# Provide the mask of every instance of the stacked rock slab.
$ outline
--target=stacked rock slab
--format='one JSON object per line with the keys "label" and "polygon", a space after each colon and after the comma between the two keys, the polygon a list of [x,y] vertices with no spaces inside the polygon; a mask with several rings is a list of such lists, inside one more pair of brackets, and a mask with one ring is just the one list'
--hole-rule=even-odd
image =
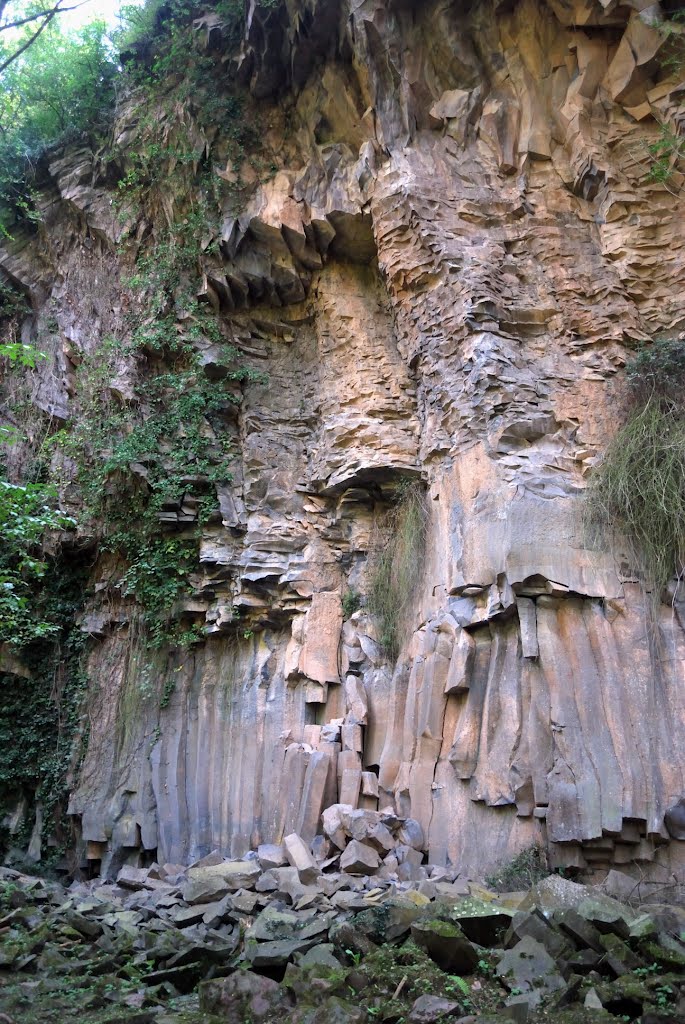
{"label": "stacked rock slab", "polygon": [[[679,827],[666,830],[663,815],[685,797],[685,608],[678,591],[655,609],[618,552],[593,547],[582,526],[582,492],[621,415],[619,373],[635,343],[682,329],[685,302],[681,186],[651,180],[649,150],[664,125],[678,125],[683,77],[664,62],[659,3],[540,0],[462,5],[303,0],[276,8],[250,5],[241,53],[225,65],[262,105],[278,173],[258,189],[238,218],[226,206],[219,257],[206,257],[207,289],[248,364],[268,373],[268,382],[248,386],[233,441],[237,454],[233,483],[219,493],[223,523],[203,527],[200,570],[187,611],[209,636],[191,655],[171,651],[165,669],[176,682],[166,706],[140,698],[124,729],[119,728],[127,693],[138,692],[131,659],[130,609],[97,564],[85,629],[98,640],[90,659],[90,745],[70,802],[91,856],[111,872],[144,849],[181,864],[216,848],[233,857],[296,834],[310,848],[334,804],[415,819],[422,833],[421,850],[431,861],[479,876],[536,841],[547,846],[552,864],[597,872],[613,865],[665,878],[684,869]],[[120,325],[118,244],[123,234],[99,160],[81,147],[54,159],[41,239],[2,243],[0,267],[29,292],[36,310],[28,334],[53,316],[60,325],[59,345],[38,373],[40,406],[65,419],[74,412],[73,363]],[[390,663],[364,606],[350,615],[346,594],[368,595],[384,514],[407,476],[424,484],[428,534],[398,660]],[[130,108],[123,107],[114,133],[135,147]],[[371,847],[382,863],[385,853],[381,829]],[[283,133],[285,97],[294,131]],[[248,627],[235,635],[234,610]]]}

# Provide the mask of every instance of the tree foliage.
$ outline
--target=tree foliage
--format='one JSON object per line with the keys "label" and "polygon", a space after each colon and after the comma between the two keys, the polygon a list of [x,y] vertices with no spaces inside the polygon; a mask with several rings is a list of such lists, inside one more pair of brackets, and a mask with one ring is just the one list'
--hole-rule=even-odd
{"label": "tree foliage", "polygon": [[66,0],[54,0],[48,3],[42,2],[24,3],[13,0],[0,0],[0,75],[12,64],[24,56],[27,50],[35,43],[45,30],[60,14],[74,9],[87,0],[68,5]]}
{"label": "tree foliage", "polygon": [[0,534],[4,538],[0,558],[0,641],[19,647],[51,635],[55,628],[53,624],[36,616],[32,604],[35,585],[46,573],[47,563],[42,555],[42,544],[46,531],[71,527],[75,522],[57,508],[55,490],[41,484],[19,485],[0,479]]}
{"label": "tree foliage", "polygon": [[[122,7],[120,15],[122,28],[115,38],[116,45],[125,57],[136,58],[150,64],[153,74],[158,77],[183,71],[185,75],[193,71],[182,60],[184,49],[187,54],[187,38],[183,30],[192,20],[206,10],[210,10],[221,18],[225,25],[242,27],[244,5],[241,0],[149,0],[142,4],[127,4]],[[273,6],[273,1],[269,0],[264,6]]]}
{"label": "tree foliage", "polygon": [[[7,63],[8,44],[0,45],[0,66],[5,65],[0,74],[0,223],[6,231],[16,216],[37,220],[31,184],[42,157],[51,145],[74,138],[85,132],[94,133],[106,126],[113,99],[113,83],[117,68],[106,40],[104,22],[95,21],[78,31],[64,31],[54,17],[45,24],[43,30],[19,56]],[[27,40],[35,33],[35,21],[16,30],[11,46],[15,49],[22,39]],[[26,4],[15,8],[30,13],[33,8]]]}

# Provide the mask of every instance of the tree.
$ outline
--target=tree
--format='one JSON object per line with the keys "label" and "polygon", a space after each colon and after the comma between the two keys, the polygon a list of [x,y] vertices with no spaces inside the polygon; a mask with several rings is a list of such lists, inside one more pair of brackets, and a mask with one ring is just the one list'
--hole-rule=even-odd
{"label": "tree", "polygon": [[[78,31],[63,32],[54,14],[50,19],[50,12],[68,10],[67,6],[43,8],[39,34],[34,22],[14,30],[31,42],[21,53],[15,52],[11,60],[5,59],[0,76],[0,234],[18,216],[31,220],[34,216],[30,179],[40,157],[50,145],[86,131],[92,134],[105,126],[113,103],[113,80],[117,69],[105,37],[105,23],[93,22]],[[0,55],[4,51],[0,31]],[[16,36],[11,46],[16,48]]]}
{"label": "tree", "polygon": [[32,607],[33,589],[48,567],[41,553],[42,542],[46,531],[72,528],[76,522],[56,506],[56,494],[53,488],[43,484],[14,485],[0,478],[0,528],[3,538],[3,549],[0,555],[0,642],[9,642],[17,647],[52,634],[56,629],[54,624],[36,617]]}
{"label": "tree", "polygon": [[58,0],[53,4],[41,3],[27,7],[26,3],[9,0],[0,0],[0,75],[13,63],[20,58],[59,14],[81,6],[89,0],[67,5],[66,0]]}

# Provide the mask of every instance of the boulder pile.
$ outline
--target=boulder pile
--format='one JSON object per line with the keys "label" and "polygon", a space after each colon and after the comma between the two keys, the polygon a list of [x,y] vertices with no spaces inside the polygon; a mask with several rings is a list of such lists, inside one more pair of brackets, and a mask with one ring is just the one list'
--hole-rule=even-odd
{"label": "boulder pile", "polygon": [[[288,836],[283,846],[262,847],[246,860],[232,861],[213,853],[187,868],[174,865],[122,869],[115,883],[75,883],[69,888],[0,868],[0,1021],[21,1024],[79,1019],[80,1024],[284,1024],[368,1024],[432,1024],[438,1022],[546,1021],[601,1024],[636,1021],[646,1024],[685,1024],[685,910],[677,906],[631,907],[598,891],[553,874],[527,892],[498,895],[446,872],[397,857],[420,839],[409,822],[338,806],[326,817],[326,842],[315,844],[322,860],[297,836]],[[398,879],[402,863],[420,871],[421,878]]]}
{"label": "boulder pile", "polygon": [[[414,819],[398,817],[392,809],[381,811],[355,808],[351,805],[339,803],[325,809],[322,816],[324,835],[316,837],[310,849],[298,835],[287,836],[284,841],[285,856],[290,864],[299,870],[301,881],[315,877],[320,872],[337,869],[352,875],[368,876],[373,875],[389,881],[418,881],[427,879],[432,870],[423,866],[425,841],[422,825]],[[260,846],[258,854],[261,863],[265,848]]]}

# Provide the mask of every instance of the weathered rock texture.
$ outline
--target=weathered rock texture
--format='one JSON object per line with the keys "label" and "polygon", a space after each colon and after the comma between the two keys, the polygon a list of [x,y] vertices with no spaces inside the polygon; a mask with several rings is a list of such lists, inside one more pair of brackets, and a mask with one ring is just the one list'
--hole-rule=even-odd
{"label": "weathered rock texture", "polygon": [[[548,844],[553,865],[653,864],[648,871],[683,870],[683,844],[669,838],[663,814],[685,794],[685,622],[681,603],[652,608],[624,563],[590,544],[582,526],[582,491],[621,414],[618,374],[633,344],[685,325],[685,269],[679,175],[665,185],[649,180],[650,152],[662,124],[679,126],[682,77],[664,66],[659,4],[589,0],[388,3],[381,0],[303,0],[275,10],[248,12],[245,41],[231,72],[271,114],[269,144],[281,168],[222,229],[221,258],[207,258],[207,293],[232,327],[236,344],[269,382],[247,386],[236,432],[235,483],[220,495],[223,524],[206,528],[190,614],[207,625],[208,642],[153,666],[153,675],[176,680],[167,708],[145,695],[126,624],[97,602],[83,627],[101,637],[91,657],[90,743],[71,805],[94,857],[121,859],[136,848],[157,849],[159,861],[183,862],[216,848],[235,856],[295,833],[310,842],[321,830],[320,811],[336,802],[394,809],[419,821],[430,859],[478,876],[538,839]],[[30,292],[37,310],[50,294],[68,347],[91,349],[119,317],[115,245],[125,228],[111,215],[110,194],[91,154],[71,152],[54,164],[43,241],[4,247],[0,265]],[[425,481],[429,523],[424,561],[416,566],[416,595],[397,665],[388,664],[364,609],[343,623],[342,597],[348,589],[368,592],[370,564],[392,488],[406,475]],[[50,414],[61,417],[69,403],[67,356],[55,356]],[[249,625],[236,636],[231,608]],[[287,106],[293,127],[285,137],[281,112]]]}

